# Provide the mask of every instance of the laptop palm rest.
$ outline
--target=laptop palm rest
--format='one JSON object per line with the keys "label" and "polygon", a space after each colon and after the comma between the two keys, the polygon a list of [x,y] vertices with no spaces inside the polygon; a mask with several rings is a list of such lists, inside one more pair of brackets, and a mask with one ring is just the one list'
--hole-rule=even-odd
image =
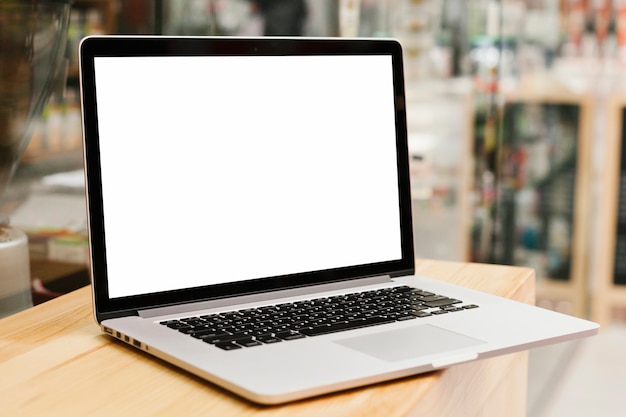
{"label": "laptop palm rest", "polygon": [[334,342],[346,347],[388,362],[392,362],[430,355],[442,352],[449,352],[483,344],[483,341],[461,334],[446,330],[436,326],[425,324],[396,330],[384,331],[378,333],[339,340]]}

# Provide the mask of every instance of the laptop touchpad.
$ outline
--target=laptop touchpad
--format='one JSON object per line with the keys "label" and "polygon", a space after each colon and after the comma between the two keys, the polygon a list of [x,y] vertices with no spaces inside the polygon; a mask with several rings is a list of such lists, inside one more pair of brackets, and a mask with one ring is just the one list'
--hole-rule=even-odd
{"label": "laptop touchpad", "polygon": [[486,342],[440,328],[432,325],[425,324],[397,330],[385,331],[373,334],[335,341],[341,345],[386,361],[398,361],[443,352],[447,352],[483,344]]}

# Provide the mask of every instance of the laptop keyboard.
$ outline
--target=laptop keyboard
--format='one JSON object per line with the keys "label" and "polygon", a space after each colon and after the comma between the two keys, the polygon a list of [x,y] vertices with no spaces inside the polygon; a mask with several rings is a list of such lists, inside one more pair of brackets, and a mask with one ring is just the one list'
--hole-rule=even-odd
{"label": "laptop keyboard", "polygon": [[466,304],[459,300],[406,286],[396,287],[314,299],[228,312],[163,321],[161,324],[225,350],[232,350],[298,339],[400,321],[409,320],[477,308],[476,304]]}

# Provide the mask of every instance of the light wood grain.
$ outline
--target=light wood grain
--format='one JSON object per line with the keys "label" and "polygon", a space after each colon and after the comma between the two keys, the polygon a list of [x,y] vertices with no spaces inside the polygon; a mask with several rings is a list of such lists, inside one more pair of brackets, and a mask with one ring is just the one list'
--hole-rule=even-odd
{"label": "light wood grain", "polygon": [[612,310],[617,307],[622,308],[626,307],[626,286],[614,284],[614,268],[615,262],[618,219],[618,208],[620,188],[620,169],[622,150],[622,132],[625,127],[622,112],[626,105],[626,97],[622,94],[616,94],[609,97],[607,101],[606,116],[607,130],[605,148],[605,157],[602,162],[602,168],[599,181],[600,189],[597,211],[598,223],[594,246],[592,250],[596,264],[594,269],[596,278],[592,288],[592,310],[591,319],[603,325],[608,324],[612,318]]}
{"label": "light wood grain", "polygon": [[[527,354],[519,353],[455,366],[446,370],[280,406],[268,407],[253,405],[187,373],[101,334],[92,316],[90,287],[87,287],[0,321],[0,415],[39,416],[184,415],[239,416],[260,415],[283,416],[403,416],[407,415],[460,416],[525,416]],[[534,297],[534,272],[530,269],[504,266],[428,261],[417,262],[417,274],[440,279],[532,304]]]}

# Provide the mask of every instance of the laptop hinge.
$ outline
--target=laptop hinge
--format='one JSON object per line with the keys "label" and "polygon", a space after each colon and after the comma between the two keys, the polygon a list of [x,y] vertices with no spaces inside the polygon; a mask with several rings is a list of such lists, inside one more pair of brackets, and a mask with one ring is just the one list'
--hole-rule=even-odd
{"label": "laptop hinge", "polygon": [[138,311],[139,316],[143,318],[149,318],[167,315],[178,314],[194,311],[218,308],[248,303],[253,303],[282,298],[300,296],[329,291],[333,291],[364,286],[382,284],[391,282],[391,278],[388,274],[383,276],[369,277],[356,280],[351,280],[284,290],[272,291],[256,294],[239,296],[207,301],[142,310]]}

